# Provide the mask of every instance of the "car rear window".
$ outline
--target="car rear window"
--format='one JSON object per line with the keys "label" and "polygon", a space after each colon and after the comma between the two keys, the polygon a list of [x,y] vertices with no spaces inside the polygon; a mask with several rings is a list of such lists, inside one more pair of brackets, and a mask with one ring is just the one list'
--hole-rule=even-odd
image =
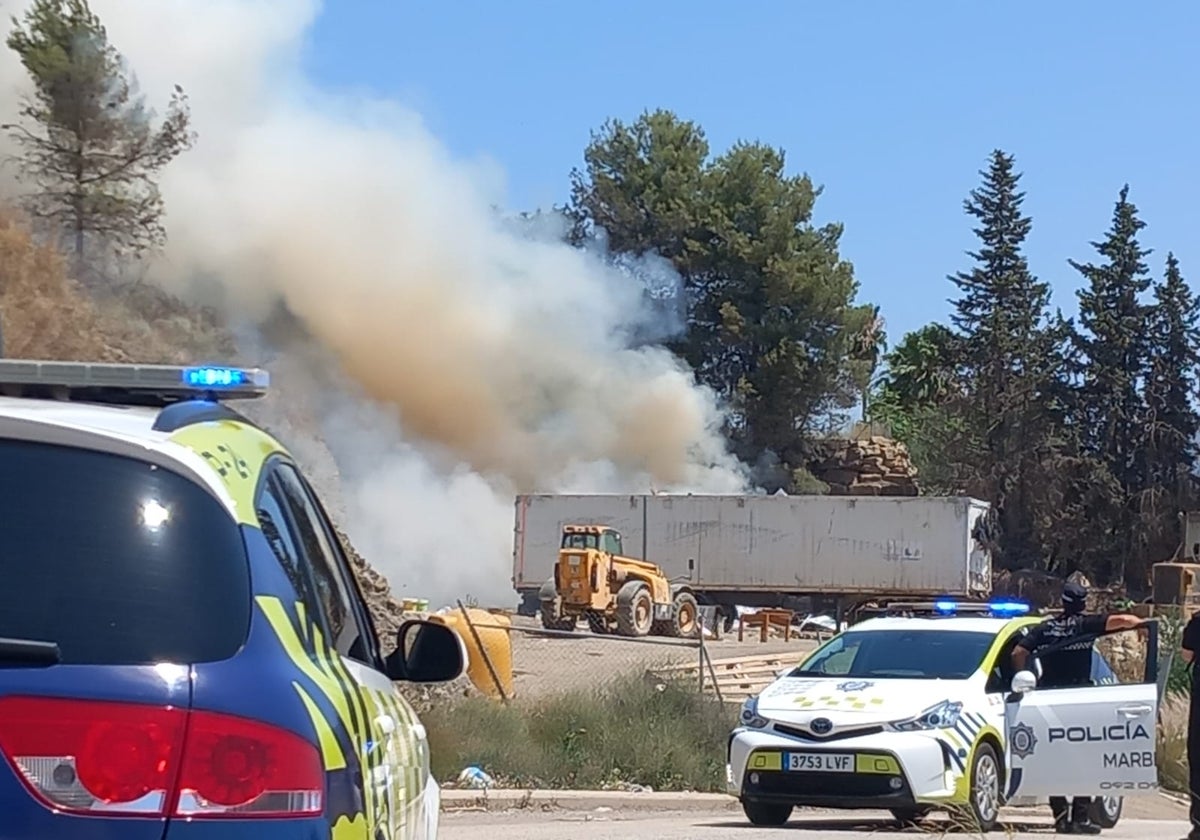
{"label": "car rear window", "polygon": [[133,458],[58,445],[0,439],[0,637],[58,642],[64,663],[121,665],[217,661],[234,655],[247,638],[251,607],[249,572],[245,547],[239,527],[223,506],[203,488],[177,473]]}

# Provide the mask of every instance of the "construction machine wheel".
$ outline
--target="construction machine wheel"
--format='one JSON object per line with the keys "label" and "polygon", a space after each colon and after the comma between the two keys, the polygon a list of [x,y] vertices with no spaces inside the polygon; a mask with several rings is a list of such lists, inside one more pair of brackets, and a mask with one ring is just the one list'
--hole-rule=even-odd
{"label": "construction machine wheel", "polygon": [[584,617],[590,631],[594,634],[607,634],[609,630],[608,622],[606,616],[602,613],[594,610],[590,610],[584,613]]}
{"label": "construction machine wheel", "polygon": [[573,616],[564,616],[561,607],[561,600],[559,599],[554,579],[552,578],[542,584],[538,593],[538,598],[540,605],[539,613],[543,628],[551,630],[571,631],[575,629],[576,621]]}
{"label": "construction machine wheel", "polygon": [[623,585],[617,595],[616,615],[617,635],[633,637],[642,637],[648,635],[653,623],[654,606],[649,587],[641,581],[630,581]]}
{"label": "construction machine wheel", "polygon": [[695,638],[699,632],[699,617],[697,600],[691,592],[685,591],[675,593],[672,604],[672,619],[666,623],[666,635],[682,638]]}
{"label": "construction machine wheel", "polygon": [[540,602],[540,615],[542,627],[549,630],[564,631],[574,631],[576,624],[576,617],[561,614],[558,602],[554,600]]}

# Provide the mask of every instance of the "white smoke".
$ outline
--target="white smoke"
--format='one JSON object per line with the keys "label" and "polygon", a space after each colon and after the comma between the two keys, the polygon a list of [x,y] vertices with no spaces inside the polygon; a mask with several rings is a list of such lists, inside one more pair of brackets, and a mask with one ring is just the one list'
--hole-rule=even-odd
{"label": "white smoke", "polygon": [[[622,265],[560,243],[552,216],[518,227],[494,214],[501,178],[488,163],[454,160],[414,113],[392,102],[322,93],[305,82],[299,63],[305,36],[320,8],[316,0],[91,0],[114,45],[124,54],[151,103],[161,107],[176,82],[189,94],[198,144],[167,169],[162,181],[170,246],[154,273],[179,291],[216,281],[234,317],[263,320],[280,298],[352,384],[312,399],[321,377],[305,381],[304,365],[292,363],[279,385],[322,406],[322,432],[339,464],[348,526],[362,553],[401,591],[442,599],[470,592],[486,601],[509,603],[514,492],[687,490],[736,493],[745,486],[745,471],[724,449],[717,402],[671,354],[651,344],[680,329],[678,277],[654,257]],[[11,96],[24,72],[9,55],[0,64],[0,87]]]}

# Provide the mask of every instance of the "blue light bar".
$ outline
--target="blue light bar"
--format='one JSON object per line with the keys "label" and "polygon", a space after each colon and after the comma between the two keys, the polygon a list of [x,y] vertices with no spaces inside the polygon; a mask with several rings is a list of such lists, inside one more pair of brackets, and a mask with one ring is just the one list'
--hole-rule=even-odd
{"label": "blue light bar", "polygon": [[957,602],[952,600],[939,600],[934,603],[934,610],[941,614],[952,614],[957,612]]}
{"label": "blue light bar", "polygon": [[198,367],[183,369],[182,377],[185,384],[194,387],[237,387],[245,385],[248,379],[246,371],[238,368],[216,367]]}
{"label": "blue light bar", "polygon": [[1030,605],[1024,602],[1006,599],[994,601],[990,603],[990,608],[993,613],[1000,615],[1006,615],[1010,616],[1027,614],[1030,610]]}

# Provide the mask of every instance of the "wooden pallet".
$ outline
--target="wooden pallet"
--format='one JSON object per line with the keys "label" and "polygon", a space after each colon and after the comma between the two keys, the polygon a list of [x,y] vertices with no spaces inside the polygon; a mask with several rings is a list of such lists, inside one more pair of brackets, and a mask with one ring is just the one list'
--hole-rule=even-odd
{"label": "wooden pallet", "polygon": [[[711,661],[712,673],[705,667],[703,677],[703,689],[709,693],[719,692],[724,701],[741,703],[746,697],[755,695],[776,679],[779,673],[795,667],[799,657],[787,654],[772,654],[715,659]],[[682,680],[700,684],[699,662],[693,662],[651,669],[647,672],[657,679]],[[714,685],[713,673],[717,679]]]}

